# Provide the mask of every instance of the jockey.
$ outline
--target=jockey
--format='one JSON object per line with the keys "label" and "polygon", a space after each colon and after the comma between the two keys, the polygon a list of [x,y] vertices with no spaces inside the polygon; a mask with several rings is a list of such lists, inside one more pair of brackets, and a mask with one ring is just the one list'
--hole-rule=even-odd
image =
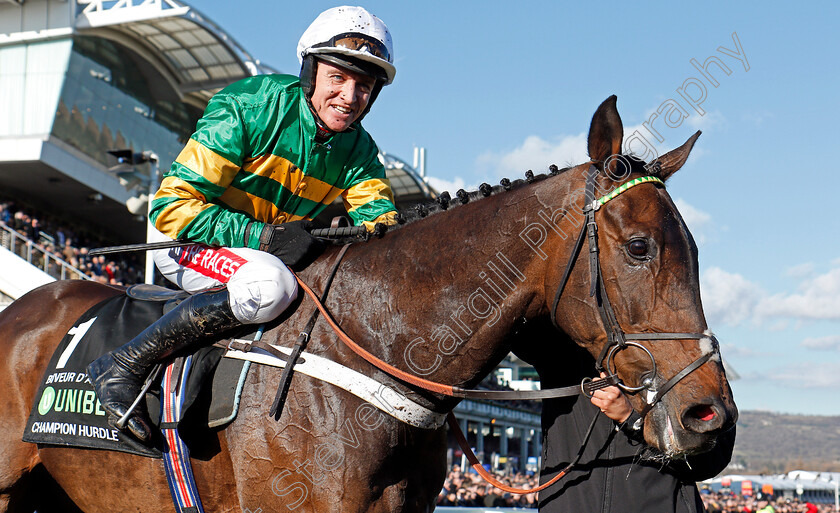
{"label": "jockey", "polygon": [[[254,76],[228,86],[211,99],[196,130],[164,178],[152,202],[151,217],[162,239],[193,240],[197,245],[154,252],[155,264],[165,277],[193,295],[126,344],[92,362],[87,370],[97,395],[112,424],[127,412],[151,367],[176,352],[196,349],[217,340],[217,333],[247,324],[265,323],[279,316],[297,296],[297,283],[289,268],[303,268],[320,254],[322,243],[310,235],[311,220],[340,195],[353,222],[373,230],[376,223],[395,224],[396,216],[393,195],[373,139],[359,124],[383,86],[391,83],[395,75],[392,41],[387,25],[361,7],[335,7],[320,14],[302,35],[297,48],[301,76],[273,75]],[[133,413],[126,426],[139,440],[148,441],[151,433],[144,409]]]}

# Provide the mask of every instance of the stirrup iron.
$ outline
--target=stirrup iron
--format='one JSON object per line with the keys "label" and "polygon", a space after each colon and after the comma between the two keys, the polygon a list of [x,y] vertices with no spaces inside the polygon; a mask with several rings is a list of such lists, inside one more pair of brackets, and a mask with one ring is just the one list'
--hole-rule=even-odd
{"label": "stirrup iron", "polygon": [[127,424],[136,408],[144,398],[146,394],[158,376],[163,367],[163,364],[157,363],[153,368],[149,376],[146,380],[138,395],[129,407],[124,415],[115,422],[115,427],[121,431],[124,431]]}

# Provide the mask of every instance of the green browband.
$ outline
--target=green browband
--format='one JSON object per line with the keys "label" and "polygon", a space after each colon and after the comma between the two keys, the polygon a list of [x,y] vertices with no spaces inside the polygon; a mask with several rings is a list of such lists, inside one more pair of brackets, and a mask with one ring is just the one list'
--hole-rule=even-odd
{"label": "green browband", "polygon": [[633,187],[637,186],[637,185],[650,182],[653,183],[658,183],[664,186],[664,182],[660,178],[653,176],[643,176],[627,182],[618,187],[609,193],[593,201],[592,205],[591,205],[594,210],[598,210],[602,206],[619,195]]}

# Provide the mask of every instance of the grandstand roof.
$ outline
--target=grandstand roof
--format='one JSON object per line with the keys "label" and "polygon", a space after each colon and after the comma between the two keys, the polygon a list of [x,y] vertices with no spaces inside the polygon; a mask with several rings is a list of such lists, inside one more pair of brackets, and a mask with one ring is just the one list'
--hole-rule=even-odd
{"label": "grandstand roof", "polygon": [[[74,2],[53,2],[13,1],[19,7],[3,9],[3,21],[0,25],[0,45],[64,37],[74,34],[98,36],[116,41],[127,46],[149,60],[181,95],[186,100],[198,105],[205,103],[217,90],[239,79],[262,73],[272,73],[277,71],[254,58],[228,33],[193,7],[179,0],[78,0]],[[68,12],[66,17],[60,11],[75,8],[75,12]],[[42,6],[47,3],[51,6],[46,12]]]}
{"label": "grandstand roof", "polygon": [[173,86],[185,99],[191,95],[199,97],[199,103],[204,103],[219,89],[239,79],[258,74],[277,71],[253,58],[233,37],[193,7],[177,0],[149,0],[135,3],[131,1],[111,2],[100,0],[79,1],[81,11],[76,18],[76,31],[81,34],[90,34],[117,40],[128,45],[136,51],[149,50],[144,54],[171,82]]}
{"label": "grandstand roof", "polygon": [[380,151],[378,156],[386,170],[387,176],[390,181],[395,196],[399,198],[401,202],[410,203],[419,202],[437,195],[435,191],[425,182],[414,167],[396,156]]}
{"label": "grandstand roof", "polygon": [[[20,87],[7,88],[6,106],[15,106],[0,122],[0,186],[6,194],[41,205],[72,209],[71,216],[131,240],[145,233],[144,224],[128,212],[123,203],[130,195],[113,176],[108,175],[99,156],[109,149],[102,140],[116,141],[118,132],[133,144],[132,134],[123,127],[137,127],[146,120],[120,124],[117,119],[132,109],[157,123],[160,119],[182,120],[150,105],[145,99],[118,101],[109,96],[89,94],[91,76],[110,85],[112,61],[126,64],[116,70],[131,69],[148,78],[147,92],[150,99],[171,105],[186,104],[188,114],[200,115],[213,93],[240,79],[257,74],[278,72],[251,56],[231,35],[190,5],[178,0],[0,0],[0,52],[7,49],[6,72],[13,63],[19,67],[13,78]],[[411,166],[389,154],[379,156],[386,168],[400,206],[409,205],[436,195]],[[112,58],[87,69],[88,64],[70,68],[71,44],[74,52],[85,50]],[[81,128],[76,141],[57,133],[58,120],[67,117]],[[151,135],[143,135],[152,142],[141,140],[136,151],[152,150],[166,157]],[[67,91],[76,91],[89,104],[75,110],[77,97],[65,98]],[[31,71],[26,59],[39,62],[37,80],[26,80]],[[68,78],[74,69],[83,69],[77,84]],[[168,166],[174,155],[161,159],[162,166]],[[101,153],[98,146],[84,146],[82,142],[103,144]],[[86,90],[79,85],[84,78]],[[114,48],[129,50],[123,54]],[[70,82],[76,89],[64,87]],[[123,81],[133,85],[139,81]]]}
{"label": "grandstand roof", "polygon": [[798,487],[807,490],[824,490],[833,492],[840,481],[840,473],[836,472],[826,472],[804,471],[792,471],[786,474],[772,475],[727,475],[704,481],[704,483],[713,484],[720,484],[722,480],[727,479],[734,483],[739,483],[745,481],[752,481],[753,483],[768,484],[772,485],[775,491],[786,490],[794,490]]}

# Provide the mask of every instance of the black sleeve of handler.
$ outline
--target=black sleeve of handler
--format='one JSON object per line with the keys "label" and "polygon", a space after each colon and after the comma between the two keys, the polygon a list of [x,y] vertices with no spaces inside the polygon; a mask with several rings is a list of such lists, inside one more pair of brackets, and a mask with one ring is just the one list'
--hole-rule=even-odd
{"label": "black sleeve of handler", "polygon": [[293,270],[301,270],[310,264],[321,254],[325,247],[324,243],[310,234],[310,230],[314,227],[314,222],[306,220],[300,220],[276,225],[266,224],[260,235],[260,250],[271,254],[279,258]]}
{"label": "black sleeve of handler", "polygon": [[[543,403],[542,423],[544,439],[541,482],[546,482],[567,465],[577,454],[593,416],[598,415],[591,437],[578,464],[561,480],[540,493],[540,513],[565,513],[570,511],[612,513],[701,513],[704,508],[695,482],[715,475],[728,465],[735,436],[734,430],[723,434],[710,452],[690,457],[687,461],[664,462],[642,441],[639,433],[628,429],[631,423],[618,429],[614,422],[602,414],[585,396],[550,400]],[[551,359],[551,372],[545,372],[545,387],[566,385],[592,372],[594,362],[590,354],[576,348],[565,347],[564,358]]]}

